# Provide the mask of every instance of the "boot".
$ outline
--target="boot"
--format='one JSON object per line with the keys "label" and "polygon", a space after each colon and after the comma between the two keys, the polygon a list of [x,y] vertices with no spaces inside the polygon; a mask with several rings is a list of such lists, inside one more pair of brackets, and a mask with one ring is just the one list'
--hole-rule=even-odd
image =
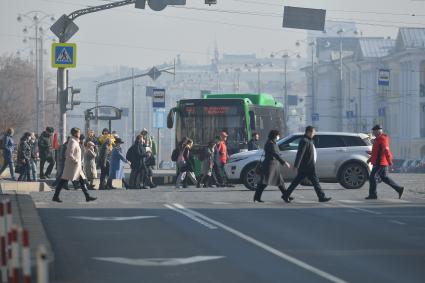
{"label": "boot", "polygon": [[57,186],[56,187],[54,195],[52,199],[52,201],[60,203],[62,203],[62,201],[59,197],[60,192],[64,183],[64,180],[60,180]]}
{"label": "boot", "polygon": [[81,188],[85,196],[86,200],[86,202],[88,202],[96,200],[98,198],[92,197],[90,196],[88,192],[88,189],[87,184],[88,184],[87,180],[82,181],[84,182],[80,182],[81,186]]}

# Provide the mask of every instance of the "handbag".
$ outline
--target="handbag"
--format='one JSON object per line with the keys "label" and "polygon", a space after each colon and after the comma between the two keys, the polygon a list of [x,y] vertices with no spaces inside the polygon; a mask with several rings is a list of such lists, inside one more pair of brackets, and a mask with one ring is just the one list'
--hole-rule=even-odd
{"label": "handbag", "polygon": [[263,172],[263,163],[262,159],[265,153],[265,150],[260,158],[259,162],[257,163],[255,168],[255,172],[257,175],[261,175]]}

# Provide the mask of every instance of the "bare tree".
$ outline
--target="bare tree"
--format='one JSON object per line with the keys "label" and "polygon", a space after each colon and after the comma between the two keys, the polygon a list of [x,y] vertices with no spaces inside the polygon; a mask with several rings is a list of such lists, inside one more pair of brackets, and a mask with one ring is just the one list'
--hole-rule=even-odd
{"label": "bare tree", "polygon": [[[0,131],[4,131],[7,128],[11,127],[15,128],[18,134],[27,131],[35,131],[36,119],[36,103],[35,74],[34,67],[30,62],[15,56],[5,55],[0,57]],[[46,123],[47,125],[55,127],[57,123],[58,108],[56,104],[56,91],[52,82],[52,76],[47,74],[45,84],[45,95],[47,103],[45,103]]]}

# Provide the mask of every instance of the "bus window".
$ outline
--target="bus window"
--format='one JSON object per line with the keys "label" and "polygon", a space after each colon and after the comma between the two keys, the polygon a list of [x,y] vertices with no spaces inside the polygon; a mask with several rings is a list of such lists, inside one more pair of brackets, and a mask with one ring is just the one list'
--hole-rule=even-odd
{"label": "bus window", "polygon": [[253,131],[255,131],[256,127],[255,126],[255,115],[253,111],[249,111],[250,121],[250,129]]}

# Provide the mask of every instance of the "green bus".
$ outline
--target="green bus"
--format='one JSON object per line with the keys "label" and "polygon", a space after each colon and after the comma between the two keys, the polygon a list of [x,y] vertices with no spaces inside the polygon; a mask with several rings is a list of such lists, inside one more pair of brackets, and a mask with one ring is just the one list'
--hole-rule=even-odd
{"label": "green bus", "polygon": [[183,99],[177,102],[177,106],[171,109],[167,118],[167,126],[170,130],[175,126],[176,136],[176,144],[186,137],[191,138],[194,142],[193,152],[196,154],[200,149],[208,145],[220,132],[225,131],[228,135],[228,151],[230,155],[247,150],[247,145],[253,132],[257,132],[260,136],[259,144],[263,146],[271,129],[276,129],[285,134],[286,128],[284,117],[284,108],[282,104],[278,102],[270,94],[209,94],[199,99]]}

